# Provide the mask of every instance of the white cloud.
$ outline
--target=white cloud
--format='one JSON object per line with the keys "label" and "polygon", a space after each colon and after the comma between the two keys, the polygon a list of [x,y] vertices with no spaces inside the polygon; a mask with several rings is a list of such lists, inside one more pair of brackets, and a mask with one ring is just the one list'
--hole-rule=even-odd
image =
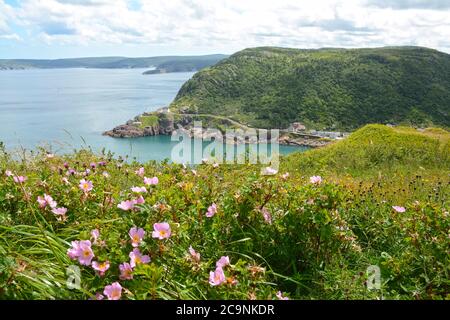
{"label": "white cloud", "polygon": [[8,20],[11,18],[12,14],[12,8],[1,1],[0,2],[0,34],[9,30],[8,24]]}
{"label": "white cloud", "polygon": [[367,4],[378,7],[384,8],[407,9],[432,9],[430,10],[438,9],[436,10],[443,9],[450,9],[450,2],[445,0],[367,0]]}
{"label": "white cloud", "polygon": [[[254,46],[271,45],[299,47],[350,47],[396,45],[421,45],[449,51],[450,45],[450,6],[445,6],[446,1],[432,1],[426,7],[426,1],[416,0],[383,1],[365,0],[317,0],[313,1],[305,0],[150,0],[42,0],[38,1],[24,0],[19,8],[14,9],[15,21],[31,34],[39,37],[47,43],[70,44],[126,44],[216,48],[220,51]],[[6,5],[0,0],[0,31],[8,26],[3,9]]]}
{"label": "white cloud", "polygon": [[0,39],[10,40],[21,41],[22,41],[22,38],[18,35],[14,33],[10,34],[0,34]]}
{"label": "white cloud", "polygon": [[93,6],[104,5],[109,3],[112,1],[106,0],[55,0],[58,2],[62,4],[68,4],[86,6]]}
{"label": "white cloud", "polygon": [[14,12],[12,8],[1,1],[0,4],[0,40],[5,40],[22,41],[21,37],[17,34],[13,32],[9,26],[10,20],[11,22],[14,18]]}

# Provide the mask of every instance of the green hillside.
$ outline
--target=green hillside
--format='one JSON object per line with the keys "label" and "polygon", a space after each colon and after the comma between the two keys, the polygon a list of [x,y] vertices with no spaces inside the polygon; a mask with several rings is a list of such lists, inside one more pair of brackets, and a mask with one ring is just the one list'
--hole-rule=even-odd
{"label": "green hillside", "polygon": [[303,153],[287,156],[284,163],[285,168],[299,171],[304,173],[325,172],[341,176],[346,173],[353,176],[376,177],[380,172],[397,174],[401,173],[406,174],[413,172],[427,172],[439,170],[450,172],[450,135],[448,131],[435,128],[430,128],[419,131],[409,127],[401,127],[391,128],[381,125],[368,125],[355,132],[346,139],[322,148]]}
{"label": "green hillside", "polygon": [[450,55],[431,49],[416,47],[392,47],[369,49],[330,49],[308,50],[265,47],[242,50],[215,65],[199,72],[182,87],[172,105],[171,109],[191,113],[206,113],[228,116],[235,120],[258,127],[275,128],[287,127],[291,122],[300,121],[314,128],[325,128],[354,129],[368,123],[381,123],[410,124],[418,126],[433,124],[446,127],[450,126]]}

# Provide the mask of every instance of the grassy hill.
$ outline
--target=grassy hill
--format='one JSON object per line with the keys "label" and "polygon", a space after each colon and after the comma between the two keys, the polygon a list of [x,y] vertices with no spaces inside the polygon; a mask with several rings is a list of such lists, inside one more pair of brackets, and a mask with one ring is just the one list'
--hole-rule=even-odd
{"label": "grassy hill", "polygon": [[379,123],[410,124],[420,126],[433,123],[440,126],[450,127],[450,55],[434,50],[418,47],[390,47],[370,49],[329,49],[307,50],[267,47],[247,49],[238,52],[214,66],[204,69],[183,85],[170,109],[193,113],[206,113],[229,116],[233,119],[256,127],[275,128],[284,128],[296,120],[315,128],[327,128],[354,129],[368,123]]}
{"label": "grassy hill", "polygon": [[301,154],[297,154],[287,157],[284,164],[287,168],[299,170],[303,172],[321,172],[334,173],[341,176],[347,174],[354,176],[376,177],[379,172],[389,172],[393,174],[442,170],[450,171],[450,133],[444,129],[430,128],[419,131],[409,127],[398,127],[392,128],[382,125],[368,125],[355,132],[346,139],[322,148]]}
{"label": "grassy hill", "polygon": [[[260,175],[260,167],[255,165],[215,165],[211,162],[197,166],[194,171],[177,164],[125,162],[109,153],[94,155],[86,149],[71,155],[50,157],[44,152],[34,154],[26,161],[13,156],[0,147],[0,299],[97,299],[107,286],[117,282],[123,288],[120,299],[280,299],[280,295],[298,299],[449,299],[450,288],[448,247],[450,174],[449,133],[440,129],[430,129],[420,132],[410,128],[391,128],[372,124],[355,132],[347,139],[320,149],[291,155],[281,160],[281,172],[272,176]],[[90,239],[89,247],[97,264],[67,255],[74,241]],[[123,201],[137,199],[140,195],[129,188],[144,185],[144,177],[159,177],[159,182],[147,186],[140,203],[124,212]],[[367,268],[373,265],[380,267],[381,281],[379,290],[367,291]],[[210,284],[210,272],[216,270],[216,263],[221,256],[228,256],[230,264],[223,266],[224,277],[217,286]],[[81,285],[77,290],[66,287],[68,266],[80,268]],[[136,248],[151,261],[136,263],[128,275],[119,270],[132,259]],[[152,236],[155,223],[168,222],[171,234],[162,240]],[[51,196],[58,206],[68,209],[63,215],[54,213],[50,199],[44,205],[36,201],[45,194]],[[129,232],[132,227],[144,228],[145,234],[133,247]],[[312,183],[309,176],[321,174],[321,183]],[[206,214],[214,202],[217,208],[211,218]],[[99,264],[108,270],[99,271]]]}

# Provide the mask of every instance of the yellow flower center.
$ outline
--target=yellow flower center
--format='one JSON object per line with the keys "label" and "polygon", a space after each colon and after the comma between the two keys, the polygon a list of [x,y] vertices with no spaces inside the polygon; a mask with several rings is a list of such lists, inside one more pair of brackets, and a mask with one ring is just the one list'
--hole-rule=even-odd
{"label": "yellow flower center", "polygon": [[114,290],[111,295],[112,298],[120,298],[120,291],[118,290]]}
{"label": "yellow flower center", "polygon": [[90,251],[88,250],[84,250],[83,253],[84,258],[85,257],[89,257],[90,255]]}

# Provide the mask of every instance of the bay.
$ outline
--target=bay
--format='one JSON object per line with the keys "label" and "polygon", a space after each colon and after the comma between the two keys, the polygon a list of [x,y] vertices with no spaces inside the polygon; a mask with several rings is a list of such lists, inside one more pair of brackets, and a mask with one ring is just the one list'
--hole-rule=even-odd
{"label": "bay", "polygon": [[[124,157],[135,158],[139,161],[170,159],[172,148],[177,144],[168,136],[159,136],[129,139],[120,139],[102,136],[103,132],[123,123],[144,111],[153,111],[168,104],[173,100],[183,83],[192,77],[193,73],[172,73],[143,76],[142,72],[147,69],[35,69],[31,70],[14,70],[0,71],[0,139],[9,150],[21,148],[33,150],[40,146],[58,154],[81,148],[90,148],[96,152],[104,149]],[[300,147],[280,146],[280,155],[305,149]]]}

